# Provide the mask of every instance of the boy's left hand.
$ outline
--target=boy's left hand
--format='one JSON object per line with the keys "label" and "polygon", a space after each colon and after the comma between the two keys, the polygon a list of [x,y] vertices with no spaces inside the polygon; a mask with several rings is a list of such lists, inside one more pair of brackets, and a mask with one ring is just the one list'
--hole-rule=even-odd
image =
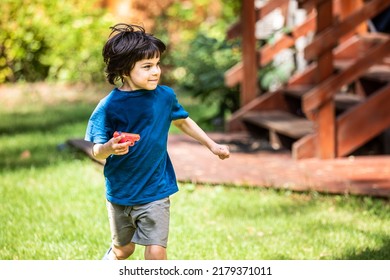
{"label": "boy's left hand", "polygon": [[215,155],[219,156],[220,160],[221,158],[222,160],[230,157],[230,154],[229,147],[225,145],[216,144],[212,149],[212,151]]}

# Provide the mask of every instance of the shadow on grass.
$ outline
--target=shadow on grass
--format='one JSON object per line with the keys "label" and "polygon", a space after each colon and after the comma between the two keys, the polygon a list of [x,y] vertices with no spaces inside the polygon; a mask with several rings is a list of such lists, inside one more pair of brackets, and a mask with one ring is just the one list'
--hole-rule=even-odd
{"label": "shadow on grass", "polygon": [[87,122],[90,115],[94,107],[88,104],[79,103],[77,104],[71,103],[69,104],[64,104],[60,106],[50,107],[46,107],[41,110],[37,110],[36,112],[28,112],[0,113],[0,135],[8,134],[12,135],[21,133],[38,132],[48,132],[57,130],[60,126],[81,121]]}
{"label": "shadow on grass", "polygon": [[[347,242],[350,244],[338,244],[342,247],[346,246],[343,253],[335,255],[324,255],[325,259],[342,260],[390,260],[390,239],[385,231],[385,230],[376,227],[372,229],[367,229],[363,230],[359,228],[358,223],[354,222],[335,221],[331,219],[325,222],[312,221],[308,224],[308,228],[317,229],[325,239],[321,242],[325,247],[333,245],[330,244],[337,244],[336,240],[340,239],[340,236],[350,236],[355,241]],[[366,245],[362,245],[359,241],[360,239],[364,239]],[[375,244],[373,249],[368,246],[373,246]],[[319,243],[319,240],[315,241]]]}
{"label": "shadow on grass", "polygon": [[83,131],[77,132],[77,127],[86,127],[88,119],[93,109],[93,105],[78,103],[63,104],[31,112],[0,113],[0,168],[1,172],[26,168],[38,168],[47,166],[58,163],[60,161],[69,160],[80,157],[81,159],[81,154],[72,149],[63,146],[68,137],[74,137],[75,132],[83,138]]}
{"label": "shadow on grass", "polygon": [[82,159],[86,157],[79,152],[75,150],[68,147],[64,149],[62,148],[62,144],[48,145],[43,145],[30,146],[30,147],[24,149],[12,149],[5,151],[0,151],[0,174],[4,172],[15,170],[27,169],[34,168],[43,168],[48,166],[57,164],[60,162],[68,161],[76,159]]}
{"label": "shadow on grass", "polygon": [[[215,203],[219,205],[210,211],[210,216],[222,219],[237,220],[243,219],[252,221],[254,230],[256,226],[265,236],[270,235],[285,242],[293,242],[294,246],[298,243],[303,248],[288,248],[299,255],[307,247],[314,252],[310,258],[317,259],[352,260],[390,260],[390,240],[385,227],[389,217],[386,211],[386,201],[367,199],[363,197],[356,197],[328,196],[331,200],[324,203],[323,199],[317,199],[315,194],[303,194],[296,196],[287,192],[270,190],[268,194],[279,194],[274,199],[262,200],[262,193],[253,193],[253,199],[248,199],[244,201],[240,198],[223,201],[223,195],[216,197]],[[286,252],[278,252],[274,259],[283,260],[289,260],[294,258],[286,247]],[[278,224],[271,232],[266,232],[271,228],[270,224]],[[358,211],[354,214],[344,216],[350,211]],[[378,213],[379,209],[386,212],[384,214]],[[362,217],[363,213],[367,214]]]}
{"label": "shadow on grass", "polygon": [[345,255],[342,259],[353,260],[390,260],[390,238],[386,236],[387,237],[380,235],[376,235],[372,237],[374,238],[383,240],[382,241],[382,245],[383,244],[380,248],[374,248],[376,249],[369,248],[364,250],[360,252],[353,252]]}

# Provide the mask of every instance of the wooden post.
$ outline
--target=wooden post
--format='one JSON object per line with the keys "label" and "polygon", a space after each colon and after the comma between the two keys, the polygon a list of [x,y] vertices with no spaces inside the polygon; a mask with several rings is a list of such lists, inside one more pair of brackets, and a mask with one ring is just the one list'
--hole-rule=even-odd
{"label": "wooden post", "polygon": [[[364,0],[349,0],[347,1],[343,0],[339,0],[335,2],[335,6],[334,8],[335,12],[339,17],[339,21],[341,21],[359,9],[361,9],[364,5]],[[346,40],[355,34],[363,34],[367,33],[367,25],[364,21],[363,23],[359,24],[355,29],[348,34],[343,36],[340,40],[341,42]]]}
{"label": "wooden post", "polygon": [[[316,122],[318,126],[317,149],[317,156],[322,159],[335,158],[336,156],[336,132],[335,107],[333,99],[329,99],[320,107],[316,116]],[[316,5],[317,11],[317,34],[319,34],[328,27],[332,26],[333,22],[333,7],[332,0],[328,0],[326,1],[318,1]],[[332,75],[333,71],[333,61],[332,48],[331,48],[318,55],[318,64],[316,76],[316,83],[318,84],[322,82]]]}
{"label": "wooden post", "polygon": [[241,106],[245,105],[256,98],[258,92],[257,71],[257,62],[256,47],[255,28],[256,20],[255,7],[254,0],[242,0],[241,18],[242,34],[242,44],[243,66],[243,79],[241,85]]}

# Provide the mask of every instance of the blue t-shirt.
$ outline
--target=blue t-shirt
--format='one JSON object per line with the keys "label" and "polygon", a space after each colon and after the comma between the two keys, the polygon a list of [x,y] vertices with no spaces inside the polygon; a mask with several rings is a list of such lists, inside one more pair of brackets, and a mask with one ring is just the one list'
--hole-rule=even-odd
{"label": "blue t-shirt", "polygon": [[172,164],[167,151],[168,133],[172,120],[187,118],[188,114],[178,102],[174,91],[166,86],[158,86],[155,90],[120,91],[116,88],[101,100],[90,117],[86,131],[85,140],[103,144],[111,139],[115,131],[119,131],[140,134],[140,140],[130,147],[128,154],[120,156],[110,155],[106,160],[104,171],[106,182],[106,197],[110,202],[121,205],[137,205],[151,202],[168,196],[178,191],[177,181]]}

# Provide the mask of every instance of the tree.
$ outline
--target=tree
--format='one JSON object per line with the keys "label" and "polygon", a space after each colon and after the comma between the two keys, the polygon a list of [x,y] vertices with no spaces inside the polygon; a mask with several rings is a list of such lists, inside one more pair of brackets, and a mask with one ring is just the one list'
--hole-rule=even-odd
{"label": "tree", "polygon": [[3,0],[2,5],[2,12],[0,16],[0,83],[23,81],[32,82],[45,80],[66,81],[83,81],[87,82],[103,80],[104,76],[102,71],[103,67],[101,56],[101,49],[108,32],[108,28],[113,22],[112,18],[100,8],[90,9],[94,4],[94,0],[81,1],[39,0]]}

